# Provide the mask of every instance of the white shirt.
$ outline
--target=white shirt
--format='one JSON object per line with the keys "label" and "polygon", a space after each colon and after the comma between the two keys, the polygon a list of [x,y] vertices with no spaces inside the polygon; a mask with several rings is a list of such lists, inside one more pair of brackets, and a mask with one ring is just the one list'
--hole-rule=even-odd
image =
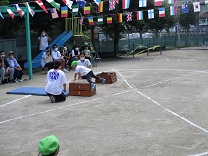
{"label": "white shirt", "polygon": [[89,60],[90,59],[84,59],[86,60],[81,61],[83,60],[78,60],[78,65],[87,67],[91,66],[91,64]]}
{"label": "white shirt", "polygon": [[75,73],[80,73],[82,77],[83,76],[84,76],[88,74],[88,73],[92,70],[84,66],[77,65],[76,70],[75,68]]}
{"label": "white shirt", "polygon": [[61,59],[61,53],[58,51],[55,52],[54,49],[51,53],[53,59],[56,60]]}
{"label": "white shirt", "polygon": [[58,70],[52,69],[48,71],[46,79],[47,84],[45,88],[45,91],[50,94],[55,95],[60,95],[63,91],[63,87],[62,85],[67,83],[66,76],[64,72],[60,70]]}
{"label": "white shirt", "polygon": [[[76,56],[75,55],[75,53],[74,48],[71,52],[72,57]],[[80,51],[78,51],[78,55],[80,55]]]}
{"label": "white shirt", "polygon": [[46,36],[42,37],[44,36],[42,36],[37,39],[40,41],[39,50],[43,50],[47,48],[48,46],[48,37]]}

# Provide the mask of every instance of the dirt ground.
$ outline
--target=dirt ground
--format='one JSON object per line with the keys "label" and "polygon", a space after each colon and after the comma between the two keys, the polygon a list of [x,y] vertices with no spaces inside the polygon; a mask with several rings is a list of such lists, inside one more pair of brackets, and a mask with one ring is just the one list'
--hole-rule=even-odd
{"label": "dirt ground", "polygon": [[[97,84],[97,94],[91,97],[87,97],[69,96],[65,102],[52,104],[47,96],[16,95],[6,94],[6,92],[19,87],[25,86],[44,87],[46,74],[38,72],[33,74],[33,79],[20,83],[0,85],[0,156],[37,156],[38,152],[37,148],[39,140],[48,135],[56,135],[60,142],[60,156],[189,156],[200,156],[208,155],[208,66],[208,50],[200,50],[196,49],[185,49],[165,51],[160,56],[158,52],[150,53],[150,56],[143,55],[139,55],[134,58],[132,56],[115,59],[102,60],[103,68],[98,62],[98,67],[92,68],[95,73],[103,71],[115,71],[117,75],[118,81],[112,84]],[[73,79],[73,70],[66,74],[68,82]],[[23,76],[28,79],[28,74]]]}

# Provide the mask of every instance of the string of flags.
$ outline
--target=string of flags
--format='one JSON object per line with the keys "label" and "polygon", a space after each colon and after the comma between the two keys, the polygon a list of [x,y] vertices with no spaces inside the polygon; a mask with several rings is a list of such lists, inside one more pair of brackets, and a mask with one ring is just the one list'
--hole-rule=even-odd
{"label": "string of flags", "polygon": [[[53,0],[45,0],[54,8],[50,8],[51,17],[54,19],[59,17],[59,15],[57,11],[61,12],[61,16],[62,18],[66,18],[68,17],[69,9],[71,10],[73,16],[77,16],[79,12],[79,8],[80,8],[84,10],[84,15],[90,15],[87,17],[89,24],[90,25],[94,25],[94,23],[93,16],[90,16],[91,10],[91,6],[87,4],[86,6],[86,0],[76,0],[77,4],[73,5],[73,0],[62,0],[66,6],[62,6],[58,3]],[[104,2],[108,2],[109,4],[109,11],[116,9],[116,5],[119,4],[119,0],[93,0],[95,1],[93,2],[97,4],[97,12],[100,13],[104,12],[103,8]],[[153,19],[154,17],[155,10],[153,9],[148,9],[150,10],[136,11],[136,20],[143,20],[143,12],[146,11],[148,12],[148,19]],[[177,3],[177,0],[167,0],[169,4],[173,4],[173,6],[169,6],[170,11],[170,15],[176,15],[177,13],[177,6],[174,5],[175,4]],[[32,17],[34,16],[35,12],[30,6],[31,5],[28,4],[32,2],[23,2],[25,3],[20,3],[23,4],[27,8]],[[44,12],[48,13],[48,11],[42,1],[43,0],[34,0]],[[25,13],[23,12],[19,6],[19,4],[13,4],[12,6],[16,8],[17,12],[21,18],[23,17]],[[130,4],[130,0],[122,0],[122,9],[124,10],[129,8]],[[194,13],[195,12],[200,12],[201,10],[200,6],[200,2],[193,2]],[[181,5],[182,14],[185,14],[189,12],[188,4],[186,3]],[[159,17],[162,18],[166,16],[165,11],[166,13],[165,7],[160,7],[162,8],[158,8],[159,13]],[[11,18],[15,18],[15,14],[14,14],[9,6],[3,6],[7,11],[11,17]],[[128,22],[132,21],[133,14],[134,12],[127,12],[126,15],[126,21]],[[147,0],[138,0],[139,7],[147,7]],[[117,22],[123,22],[123,14],[118,12],[117,17]],[[157,6],[162,6],[163,0],[154,0],[154,5]],[[99,24],[103,24],[103,18],[100,14],[100,16],[97,16],[97,23]],[[111,24],[112,22],[112,17],[106,17],[107,24]],[[205,7],[207,11],[208,9],[208,0],[205,0]],[[80,19],[80,24],[82,24],[84,19],[83,15]],[[3,20],[4,18],[2,14],[0,10],[0,16]]]}

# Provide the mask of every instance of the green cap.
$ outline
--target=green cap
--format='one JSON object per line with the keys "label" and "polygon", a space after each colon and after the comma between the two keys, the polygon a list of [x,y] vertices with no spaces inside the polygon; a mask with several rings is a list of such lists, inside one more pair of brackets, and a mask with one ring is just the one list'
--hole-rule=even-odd
{"label": "green cap", "polygon": [[71,67],[78,65],[78,62],[76,61],[74,61],[71,63]]}
{"label": "green cap", "polygon": [[53,135],[49,135],[51,136],[48,136],[44,138],[41,140],[40,141],[38,145],[38,149],[43,156],[46,155],[48,155],[54,153],[59,147],[59,142],[57,138]]}

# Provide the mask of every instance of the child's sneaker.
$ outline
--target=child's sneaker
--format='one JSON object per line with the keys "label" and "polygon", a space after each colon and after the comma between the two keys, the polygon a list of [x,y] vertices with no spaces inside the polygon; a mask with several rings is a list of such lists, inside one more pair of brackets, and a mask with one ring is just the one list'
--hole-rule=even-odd
{"label": "child's sneaker", "polygon": [[91,91],[95,88],[96,84],[92,83],[91,84]]}
{"label": "child's sneaker", "polygon": [[55,103],[55,97],[51,95],[50,98],[51,102],[54,103]]}
{"label": "child's sneaker", "polygon": [[104,84],[105,84],[106,81],[103,77],[101,81],[103,85]]}

